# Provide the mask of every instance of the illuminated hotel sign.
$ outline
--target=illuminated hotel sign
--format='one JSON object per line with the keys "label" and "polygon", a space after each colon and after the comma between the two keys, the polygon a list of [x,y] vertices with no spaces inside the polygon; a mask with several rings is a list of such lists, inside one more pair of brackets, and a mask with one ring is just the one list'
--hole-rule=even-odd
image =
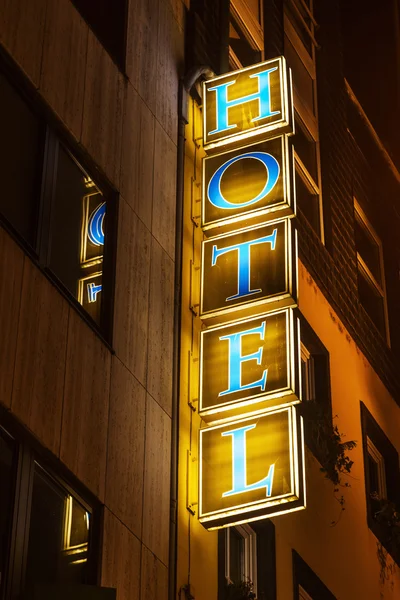
{"label": "illuminated hotel sign", "polygon": [[200,357],[201,365],[199,413],[206,420],[239,414],[290,402],[298,402],[299,390],[299,368],[297,320],[293,314],[293,308],[272,312],[256,318],[238,321],[233,324],[208,329],[202,332]]}
{"label": "illuminated hotel sign", "polygon": [[251,146],[205,158],[203,162],[203,191],[202,226],[204,231],[217,227],[225,229],[237,220],[250,224],[261,221],[267,213],[275,212],[275,218],[280,215],[293,214],[294,210],[293,186],[291,178],[293,160],[289,147],[287,136],[281,136]]}
{"label": "illuminated hotel sign", "polygon": [[199,520],[208,529],[251,521],[291,510],[298,510],[304,507],[304,483],[301,424],[293,406],[263,413],[259,415],[208,427],[200,431],[200,451],[201,455],[200,476]]}
{"label": "illuminated hotel sign", "polygon": [[241,310],[242,315],[250,310],[254,311],[256,305],[274,302],[274,307],[279,300],[281,305],[292,304],[297,295],[296,242],[295,230],[290,219],[275,221],[253,228],[244,229],[204,241],[202,247],[201,315],[203,318],[216,316],[222,319],[222,313],[230,313],[235,310]]}
{"label": "illuminated hotel sign", "polygon": [[203,161],[201,226],[205,236],[202,247],[200,316],[203,322],[200,345],[199,413],[205,424],[200,431],[200,506],[199,519],[207,529],[217,528],[304,508],[305,498],[303,479],[303,442],[301,421],[295,406],[300,400],[300,348],[299,321],[296,316],[297,288],[297,240],[292,218],[295,213],[292,148],[288,136],[293,130],[290,78],[284,58],[281,57],[204,82],[203,88],[204,146],[208,155]]}
{"label": "illuminated hotel sign", "polygon": [[233,142],[241,142],[245,136],[252,136],[278,130],[285,131],[290,131],[292,120],[292,110],[288,72],[284,56],[240,70],[229,73],[205,82],[203,88],[204,144],[205,150]]}

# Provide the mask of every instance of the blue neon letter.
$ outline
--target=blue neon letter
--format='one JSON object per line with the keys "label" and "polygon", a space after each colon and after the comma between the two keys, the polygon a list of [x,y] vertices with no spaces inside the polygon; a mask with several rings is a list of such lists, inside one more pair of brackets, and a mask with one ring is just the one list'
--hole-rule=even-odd
{"label": "blue neon letter", "polygon": [[99,292],[101,292],[102,287],[101,283],[100,285],[96,285],[92,282],[88,284],[87,283],[88,299],[89,303],[93,303],[97,301],[97,296]]}
{"label": "blue neon letter", "polygon": [[250,76],[249,78],[258,78],[258,92],[254,93],[231,100],[228,100],[228,88],[236,83],[236,81],[221,84],[208,89],[208,91],[216,91],[216,129],[209,132],[210,135],[238,127],[234,124],[228,125],[228,112],[229,108],[252,101],[257,100],[259,107],[259,115],[251,120],[254,122],[280,113],[280,111],[272,111],[271,106],[270,81],[270,74],[279,67],[275,67]]}
{"label": "blue neon letter", "polygon": [[263,392],[265,389],[268,369],[265,369],[260,379],[254,382],[242,386],[241,381],[241,364],[246,361],[257,360],[257,365],[261,365],[262,355],[262,347],[253,353],[242,357],[241,350],[241,340],[244,335],[258,334],[264,340],[266,322],[264,321],[259,327],[233,334],[220,337],[219,340],[227,340],[229,345],[229,357],[228,376],[229,386],[227,390],[219,393],[220,396],[240,391],[259,387]]}
{"label": "blue neon letter", "polygon": [[238,290],[236,294],[225,299],[227,301],[254,294],[261,291],[261,289],[250,290],[250,252],[252,246],[268,242],[271,244],[271,249],[275,251],[277,229],[274,229],[272,234],[261,238],[219,249],[214,245],[212,249],[212,266],[215,266],[218,257],[226,253],[236,250],[238,251]]}
{"label": "blue neon letter", "polygon": [[100,246],[104,244],[104,220],[106,208],[106,203],[104,202],[94,210],[89,219],[88,228],[88,236],[90,241],[96,246]]}
{"label": "blue neon letter", "polygon": [[[261,200],[269,194],[275,186],[278,180],[280,171],[279,162],[271,155],[264,152],[249,152],[232,158],[219,167],[211,177],[208,187],[208,199],[213,205],[220,209],[242,208],[256,203]],[[264,187],[258,195],[242,202],[231,202],[222,195],[221,188],[221,179],[226,170],[234,163],[244,159],[252,159],[260,161],[265,167],[267,175],[267,179]]]}
{"label": "blue neon letter", "polygon": [[247,491],[253,491],[262,488],[266,488],[266,497],[270,497],[272,493],[272,489],[274,473],[274,464],[270,465],[267,476],[255,483],[247,485],[246,460],[246,432],[255,428],[257,424],[252,424],[233,430],[222,433],[221,436],[232,436],[232,490],[222,493],[222,498]]}

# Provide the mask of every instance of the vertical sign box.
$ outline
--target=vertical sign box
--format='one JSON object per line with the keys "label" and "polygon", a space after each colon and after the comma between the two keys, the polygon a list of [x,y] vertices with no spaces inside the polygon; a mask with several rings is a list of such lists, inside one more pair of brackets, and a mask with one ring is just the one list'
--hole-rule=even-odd
{"label": "vertical sign box", "polygon": [[287,136],[281,136],[246,147],[207,157],[203,161],[202,227],[206,235],[227,231],[236,223],[244,227],[262,222],[271,217],[294,216],[295,208],[295,200],[293,192],[293,157]]}
{"label": "vertical sign box", "polygon": [[283,56],[236,71],[228,73],[203,83],[203,116],[204,146],[207,151],[232,143],[241,144],[245,138],[264,135],[277,131],[290,132],[292,128],[293,114],[290,80],[285,58]]}
{"label": "vertical sign box", "polygon": [[204,330],[201,335],[200,364],[200,385],[199,412],[203,419],[207,421],[235,416],[252,411],[264,410],[278,405],[299,402],[300,392],[300,362],[298,321],[292,308],[268,313],[262,316]]}
{"label": "vertical sign box", "polygon": [[208,530],[246,522],[304,508],[305,501],[303,439],[302,425],[294,407],[286,407],[254,416],[216,425],[200,430],[200,481],[199,520]]}
{"label": "vertical sign box", "polygon": [[290,75],[284,57],[274,59],[206,81],[203,86],[204,147],[208,155],[203,161],[201,226],[205,236],[202,247],[200,315],[206,328],[201,332],[199,414],[207,424],[199,433],[200,461],[199,520],[209,530],[300,509],[305,507],[304,469],[302,423],[295,406],[300,400],[300,346],[299,321],[294,307],[297,301],[297,236],[291,217],[295,216],[294,169],[292,148],[287,134],[292,133],[293,113]]}
{"label": "vertical sign box", "polygon": [[276,308],[295,304],[297,299],[297,241],[296,232],[290,219],[269,222],[256,227],[240,230],[204,241],[202,247],[201,298],[200,314],[203,319],[207,319],[207,324],[229,317],[234,311],[240,311],[240,316],[265,310],[270,306]]}

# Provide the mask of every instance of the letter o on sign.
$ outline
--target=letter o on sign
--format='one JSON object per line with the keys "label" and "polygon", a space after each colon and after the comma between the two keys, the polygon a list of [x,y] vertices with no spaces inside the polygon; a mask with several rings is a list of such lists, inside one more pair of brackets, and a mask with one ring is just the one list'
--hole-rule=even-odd
{"label": "letter o on sign", "polygon": [[[210,180],[208,187],[208,199],[214,206],[220,209],[229,209],[249,206],[258,202],[270,193],[278,181],[280,169],[278,161],[270,154],[263,152],[248,152],[235,157],[227,161],[217,169]],[[264,165],[266,172],[266,182],[262,190],[259,194],[252,198],[239,203],[232,203],[224,197],[221,191],[221,181],[224,174],[231,165],[243,159],[251,159],[259,161]]]}

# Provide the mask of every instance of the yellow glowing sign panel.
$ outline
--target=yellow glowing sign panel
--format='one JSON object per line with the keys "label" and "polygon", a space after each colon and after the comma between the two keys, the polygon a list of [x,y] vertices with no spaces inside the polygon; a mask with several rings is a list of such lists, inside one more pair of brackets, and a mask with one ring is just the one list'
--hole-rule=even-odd
{"label": "yellow glowing sign panel", "polygon": [[275,59],[261,63],[208,80],[203,85],[204,145],[206,150],[233,142],[239,142],[246,137],[265,133],[276,130],[291,131],[292,120],[290,80],[284,57],[280,57]]}
{"label": "yellow glowing sign panel", "polygon": [[232,324],[210,328],[201,333],[200,366],[200,387],[199,412],[204,420],[209,421],[269,408],[299,401],[300,393],[300,358],[299,325],[293,309],[275,311],[255,318],[238,321]]}
{"label": "yellow glowing sign panel", "polygon": [[297,242],[296,233],[290,219],[269,222],[261,226],[245,229],[206,240],[202,245],[201,316],[210,318],[215,317],[221,319],[224,312],[228,316],[234,310],[240,310],[244,316],[249,310],[253,311],[262,304],[273,302],[275,307],[288,306],[295,304],[297,292]]}
{"label": "yellow glowing sign panel", "polygon": [[304,508],[305,502],[303,441],[301,419],[296,412],[296,408],[292,406],[210,427],[200,430],[199,503],[199,520],[209,530],[259,519]]}
{"label": "yellow glowing sign panel", "polygon": [[207,157],[203,161],[202,198],[202,227],[205,232],[217,228],[223,231],[237,222],[244,226],[266,220],[266,215],[271,216],[279,212],[278,216],[293,216],[296,210],[293,181],[293,158],[291,146],[287,136],[280,136],[253,145]]}

